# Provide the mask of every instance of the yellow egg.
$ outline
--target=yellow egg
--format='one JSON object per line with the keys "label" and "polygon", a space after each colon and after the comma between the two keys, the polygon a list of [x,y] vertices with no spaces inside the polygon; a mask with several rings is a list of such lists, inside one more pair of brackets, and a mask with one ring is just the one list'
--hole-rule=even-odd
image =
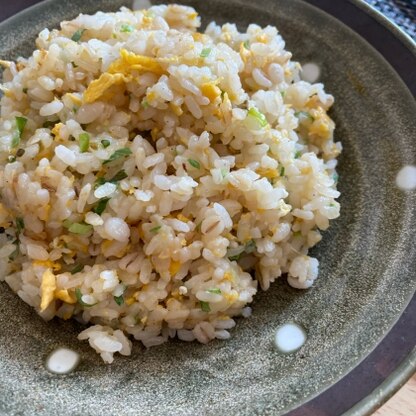
{"label": "yellow egg", "polygon": [[113,74],[122,74],[126,75],[130,74],[132,70],[137,70],[141,72],[152,72],[158,75],[166,74],[166,72],[155,58],[141,55],[137,55],[124,49],[121,49],[120,54],[120,58],[116,60],[112,63],[108,69],[108,73]]}
{"label": "yellow egg", "polygon": [[76,298],[72,296],[71,295],[66,289],[61,289],[63,290],[59,290],[55,291],[55,298],[63,301],[69,304],[73,304],[77,302]]}
{"label": "yellow egg", "polygon": [[108,89],[114,85],[119,85],[127,81],[123,74],[111,74],[106,72],[102,74],[99,78],[91,82],[87,89],[84,93],[84,99],[86,103],[91,103],[96,101],[102,97],[108,90]]}
{"label": "yellow egg", "polygon": [[177,219],[183,222],[188,222],[191,220],[185,216],[181,213],[180,212],[177,216]]}
{"label": "yellow egg", "polygon": [[279,176],[279,173],[277,169],[263,168],[258,168],[255,172],[264,177],[271,179],[275,178]]}
{"label": "yellow egg", "polygon": [[229,294],[225,294],[223,295],[226,300],[230,303],[231,303],[237,300],[239,296],[236,292],[233,292]]}
{"label": "yellow egg", "polygon": [[224,273],[223,279],[231,282],[234,282],[234,274],[232,272],[228,271]]}
{"label": "yellow egg", "polygon": [[[62,141],[62,137],[60,135],[60,131],[63,126],[63,123],[57,123],[53,128],[51,131],[52,135],[54,135],[55,139],[55,141]],[[45,150],[47,150],[46,148]]]}
{"label": "yellow egg", "polygon": [[183,111],[180,106],[177,105],[171,102],[169,105],[172,110],[175,114],[175,115],[179,117],[180,116],[183,114]]}
{"label": "yellow egg", "polygon": [[171,260],[169,270],[171,276],[173,277],[179,270],[181,266],[181,263],[177,261]]}
{"label": "yellow egg", "polygon": [[330,119],[326,112],[322,107],[318,107],[318,108],[310,110],[310,113],[315,120],[312,124],[309,129],[309,135],[317,137],[325,140],[330,138],[335,126],[334,122]]}
{"label": "yellow egg", "polygon": [[52,269],[55,271],[59,271],[61,269],[61,265],[58,263],[53,262],[49,260],[44,261],[38,260],[37,260],[33,262],[34,267],[35,266],[42,266],[47,268]]}
{"label": "yellow egg", "polygon": [[75,105],[81,106],[82,104],[82,100],[76,95],[72,93],[68,93],[68,95],[71,99]]}
{"label": "yellow egg", "polygon": [[203,95],[207,97],[210,101],[211,102],[215,101],[216,98],[221,95],[221,91],[219,87],[216,84],[216,82],[208,82],[210,83],[205,83],[201,85],[201,91]]}
{"label": "yellow egg", "polygon": [[41,290],[41,301],[40,310],[43,311],[47,308],[54,299],[54,293],[56,289],[56,280],[55,276],[52,272],[51,269],[47,269],[42,275]]}
{"label": "yellow egg", "polygon": [[266,43],[268,42],[268,38],[266,34],[263,34],[256,36],[256,40],[260,43]]}
{"label": "yellow egg", "polygon": [[130,297],[126,299],[125,302],[125,303],[129,306],[136,302],[136,299],[134,297]]}

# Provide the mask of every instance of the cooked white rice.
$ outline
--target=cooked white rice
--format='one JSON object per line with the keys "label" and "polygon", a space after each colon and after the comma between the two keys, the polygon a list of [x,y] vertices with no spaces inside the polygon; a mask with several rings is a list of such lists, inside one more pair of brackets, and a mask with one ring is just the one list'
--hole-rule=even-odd
{"label": "cooked white rice", "polygon": [[300,80],[300,65],[292,60],[276,27],[251,25],[241,34],[234,24],[209,24],[204,34],[196,31],[201,22],[193,8],[175,5],[163,5],[133,12],[125,7],[116,13],[82,15],[61,24],[61,30],[42,30],[36,42],[37,48],[31,58],[0,62],[5,68],[3,76],[0,127],[0,277],[47,321],[56,316],[95,324],[79,334],[109,363],[113,362],[113,353],[131,354],[131,336],[150,348],[176,336],[183,341],[229,339],[235,316],[249,317],[258,282],[265,291],[281,274],[287,274],[289,284],[296,288],[310,288],[318,274],[318,260],[308,256],[308,249],[320,241],[321,233],[339,213],[335,166],[342,145],[333,141],[334,122],[326,114],[334,100],[319,83],[311,84]]}

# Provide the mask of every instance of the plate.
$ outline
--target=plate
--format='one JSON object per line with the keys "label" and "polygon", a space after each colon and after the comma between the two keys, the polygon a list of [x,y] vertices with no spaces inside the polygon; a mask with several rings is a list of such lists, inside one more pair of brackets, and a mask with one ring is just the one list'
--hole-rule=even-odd
{"label": "plate", "polygon": [[[111,366],[105,365],[87,345],[76,340],[76,334],[82,328],[75,322],[54,321],[46,324],[4,284],[0,285],[0,411],[7,414],[82,414],[201,415],[228,414],[232,415],[283,414],[303,404],[335,383],[360,363],[377,345],[398,319],[414,294],[416,285],[416,246],[414,237],[416,193],[396,188],[396,177],[402,166],[416,164],[416,104],[411,92],[415,93],[415,45],[396,29],[380,31],[384,21],[373,17],[371,25],[362,32],[374,45],[373,33],[384,33],[384,47],[388,41],[395,54],[386,54],[380,45],[383,56],[353,30],[309,3],[298,0],[264,0],[253,2],[242,0],[212,0],[208,2],[193,0],[181,2],[198,8],[205,24],[211,20],[236,22],[241,29],[249,23],[277,25],[287,43],[287,47],[301,63],[313,62],[319,65],[326,90],[337,98],[331,114],[337,124],[336,137],[342,141],[344,149],[339,165],[342,214],[324,235],[323,241],[312,251],[320,260],[320,277],[310,291],[298,291],[289,287],[282,278],[269,291],[256,295],[251,318],[239,320],[229,342],[216,341],[208,345],[190,344],[175,341],[147,350],[136,344],[131,357],[118,357]],[[43,27],[55,27],[59,21],[99,10],[109,11],[131,2],[118,0],[76,0],[69,2],[48,0],[0,24],[0,56],[4,59],[30,54],[35,36]],[[275,331],[281,324],[294,321],[306,328],[308,342],[295,354],[281,354],[273,345]],[[58,346],[68,346],[80,353],[82,360],[76,371],[66,376],[51,375],[44,366],[46,356]],[[310,1],[332,12],[344,10],[343,17],[359,24],[371,15],[361,1]]]}

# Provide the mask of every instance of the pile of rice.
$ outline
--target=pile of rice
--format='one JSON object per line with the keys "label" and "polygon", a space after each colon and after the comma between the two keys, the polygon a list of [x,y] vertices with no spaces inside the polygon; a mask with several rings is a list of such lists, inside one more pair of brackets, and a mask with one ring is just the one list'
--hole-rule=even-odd
{"label": "pile of rice", "polygon": [[252,24],[241,34],[233,23],[219,26],[211,22],[204,33],[196,31],[201,21],[193,8],[176,5],[162,5],[134,12],[124,7],[118,12],[83,15],[61,24],[61,30],[42,30],[36,42],[37,48],[29,59],[19,58],[16,62],[0,61],[4,68],[2,90],[0,128],[0,277],[46,321],[56,317],[94,323],[78,337],[87,341],[110,364],[114,353],[131,354],[131,338],[139,340],[147,347],[158,345],[175,336],[182,340],[203,342],[228,338],[236,316],[249,316],[258,284],[263,290],[284,273],[294,288],[309,288],[318,275],[318,260],[307,255],[309,248],[320,242],[321,234],[339,214],[336,162],[342,146],[333,140],[334,123],[326,113],[334,101],[320,83],[312,84],[300,80],[301,67],[284,48],[285,44],[275,27]]}

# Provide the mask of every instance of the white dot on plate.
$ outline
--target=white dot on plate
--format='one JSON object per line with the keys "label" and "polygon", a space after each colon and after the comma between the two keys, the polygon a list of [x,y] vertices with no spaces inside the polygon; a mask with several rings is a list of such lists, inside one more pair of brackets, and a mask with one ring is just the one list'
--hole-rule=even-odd
{"label": "white dot on plate", "polygon": [[320,68],[317,64],[313,63],[307,63],[303,65],[302,64],[301,78],[305,81],[306,81],[310,83],[314,83],[319,80],[320,74]]}
{"label": "white dot on plate", "polygon": [[396,177],[396,183],[399,188],[405,190],[411,190],[416,189],[416,166],[408,165],[406,165],[399,171]]}
{"label": "white dot on plate", "polygon": [[276,332],[275,338],[275,342],[276,346],[281,352],[288,353],[294,352],[303,346],[306,340],[306,334],[303,328],[297,324],[293,323],[288,323],[279,327]]}
{"label": "white dot on plate", "polygon": [[67,348],[58,348],[49,355],[46,361],[46,366],[49,371],[58,374],[66,374],[70,372],[75,369],[79,362],[80,357],[78,353],[74,351]]}

